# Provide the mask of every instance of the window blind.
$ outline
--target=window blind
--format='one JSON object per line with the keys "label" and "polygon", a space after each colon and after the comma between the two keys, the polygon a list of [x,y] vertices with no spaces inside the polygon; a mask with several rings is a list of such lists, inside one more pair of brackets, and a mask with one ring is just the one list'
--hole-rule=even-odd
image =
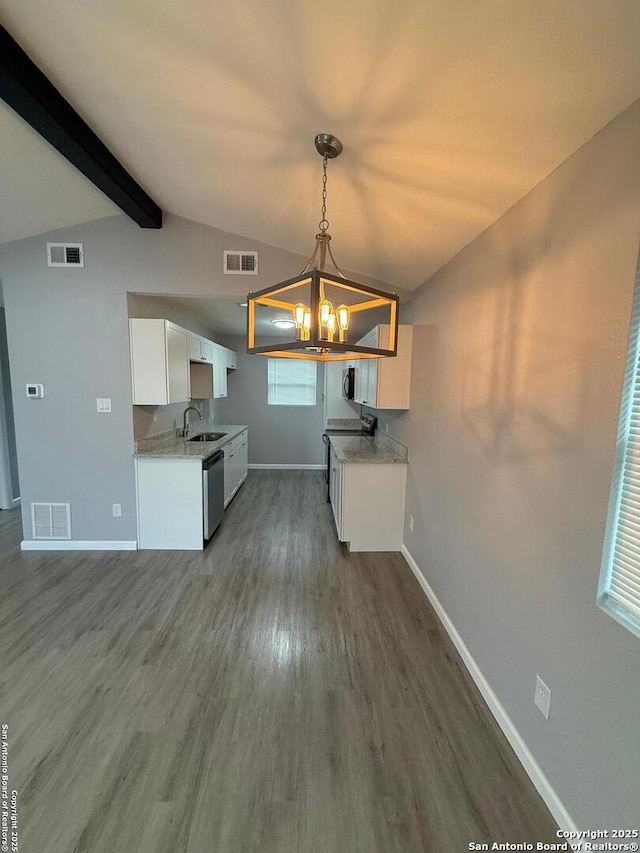
{"label": "window blind", "polygon": [[311,406],[316,405],[316,392],[317,362],[296,359],[287,359],[269,358],[268,363],[268,405]]}
{"label": "window blind", "polygon": [[625,373],[618,428],[616,455],[603,557],[598,603],[616,619],[640,635],[640,264],[636,278]]}

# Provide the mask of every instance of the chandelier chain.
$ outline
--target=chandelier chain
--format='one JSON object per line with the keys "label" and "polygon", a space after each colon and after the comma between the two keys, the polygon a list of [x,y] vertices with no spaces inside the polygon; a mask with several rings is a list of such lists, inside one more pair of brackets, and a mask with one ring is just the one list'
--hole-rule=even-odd
{"label": "chandelier chain", "polygon": [[325,234],[329,226],[329,222],[326,217],[327,187],[327,170],[328,156],[325,154],[323,158],[323,177],[322,181],[323,185],[322,194],[322,218],[319,223],[320,233]]}

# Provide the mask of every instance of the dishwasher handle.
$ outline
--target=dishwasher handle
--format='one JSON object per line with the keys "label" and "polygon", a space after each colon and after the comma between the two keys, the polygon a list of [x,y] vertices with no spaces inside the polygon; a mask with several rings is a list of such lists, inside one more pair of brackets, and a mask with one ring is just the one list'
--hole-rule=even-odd
{"label": "dishwasher handle", "polygon": [[208,470],[224,458],[224,451],[220,450],[215,452],[207,458],[203,460],[203,470]]}

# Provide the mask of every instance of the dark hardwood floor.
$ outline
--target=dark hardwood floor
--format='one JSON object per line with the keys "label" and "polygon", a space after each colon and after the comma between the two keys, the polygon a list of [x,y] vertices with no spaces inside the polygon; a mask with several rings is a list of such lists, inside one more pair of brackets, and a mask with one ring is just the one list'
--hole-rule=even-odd
{"label": "dark hardwood floor", "polygon": [[435,853],[467,850],[470,842],[555,840],[555,825],[490,714],[402,556],[395,554],[351,555],[337,543],[320,473],[253,471],[230,507],[221,528],[204,552],[19,552],[20,522],[17,511],[0,511],[0,715],[9,726],[9,786],[19,790],[20,853],[246,853]]}

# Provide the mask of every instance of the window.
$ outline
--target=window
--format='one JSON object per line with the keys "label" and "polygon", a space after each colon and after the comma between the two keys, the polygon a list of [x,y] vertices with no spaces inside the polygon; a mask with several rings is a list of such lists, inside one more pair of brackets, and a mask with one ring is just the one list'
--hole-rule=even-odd
{"label": "window", "polygon": [[316,405],[316,392],[317,362],[288,358],[268,358],[268,405],[311,406]]}
{"label": "window", "polygon": [[599,605],[615,619],[640,636],[640,268],[639,264],[636,280],[618,432],[615,466],[610,500],[598,598]]}

